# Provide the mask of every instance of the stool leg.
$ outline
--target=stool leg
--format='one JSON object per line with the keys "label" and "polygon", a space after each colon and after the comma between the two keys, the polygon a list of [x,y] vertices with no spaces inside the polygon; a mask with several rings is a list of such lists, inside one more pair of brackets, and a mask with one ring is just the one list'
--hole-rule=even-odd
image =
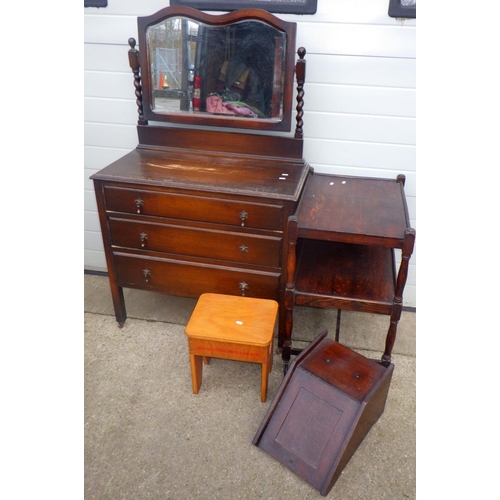
{"label": "stool leg", "polygon": [[190,361],[192,381],[193,391],[194,394],[198,394],[200,388],[202,383],[203,357],[194,355],[195,354],[190,354]]}
{"label": "stool leg", "polygon": [[272,372],[273,362],[273,341],[271,341],[269,346],[268,361],[268,373],[270,373]]}
{"label": "stool leg", "polygon": [[203,357],[203,361],[205,365],[209,365],[210,363],[211,358],[209,357]]}
{"label": "stool leg", "polygon": [[267,398],[268,378],[269,370],[267,361],[261,364],[261,402],[265,403]]}

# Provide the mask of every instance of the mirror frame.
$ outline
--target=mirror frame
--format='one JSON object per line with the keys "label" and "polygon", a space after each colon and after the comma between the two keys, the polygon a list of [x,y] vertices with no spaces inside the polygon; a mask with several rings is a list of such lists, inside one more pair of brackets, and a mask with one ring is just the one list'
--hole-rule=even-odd
{"label": "mirror frame", "polygon": [[[143,106],[143,116],[146,121],[166,122],[190,125],[271,131],[291,131],[292,106],[295,66],[296,23],[281,20],[269,12],[258,9],[244,9],[220,15],[211,15],[189,7],[167,7],[150,16],[137,17],[138,29],[139,54],[141,73],[141,86]],[[147,28],[170,18],[180,16],[184,17],[213,26],[222,26],[245,20],[254,20],[263,22],[284,33],[286,38],[286,48],[284,69],[285,73],[283,93],[283,112],[281,118],[248,118],[231,115],[213,115],[209,113],[166,112],[158,113],[152,109],[151,81],[150,74],[151,61],[146,36]]]}

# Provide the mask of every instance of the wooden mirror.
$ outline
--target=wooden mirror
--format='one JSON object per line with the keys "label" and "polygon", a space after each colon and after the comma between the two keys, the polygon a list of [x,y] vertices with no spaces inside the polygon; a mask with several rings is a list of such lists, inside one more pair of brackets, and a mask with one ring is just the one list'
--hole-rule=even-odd
{"label": "wooden mirror", "polygon": [[168,7],[150,16],[138,18],[139,43],[143,108],[144,120],[205,126],[228,127],[259,130],[289,131],[291,127],[296,25],[281,20],[269,13],[258,9],[247,9],[221,15],[211,15],[186,7]]}

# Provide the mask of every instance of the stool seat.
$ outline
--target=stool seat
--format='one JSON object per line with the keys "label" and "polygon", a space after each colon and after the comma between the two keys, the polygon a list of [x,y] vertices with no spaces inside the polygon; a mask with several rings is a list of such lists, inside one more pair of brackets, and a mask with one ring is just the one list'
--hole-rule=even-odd
{"label": "stool seat", "polygon": [[202,359],[207,365],[211,357],[257,363],[262,364],[261,401],[266,402],[268,377],[272,369],[272,361],[273,337],[278,307],[278,303],[272,300],[207,293],[200,296],[185,330],[188,337],[193,388],[193,393],[198,394],[202,380]]}

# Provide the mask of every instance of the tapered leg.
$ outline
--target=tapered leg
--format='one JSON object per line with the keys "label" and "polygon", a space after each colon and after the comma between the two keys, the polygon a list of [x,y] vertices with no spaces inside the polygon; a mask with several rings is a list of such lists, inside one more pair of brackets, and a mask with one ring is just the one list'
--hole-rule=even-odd
{"label": "tapered leg", "polygon": [[127,317],[124,298],[123,291],[123,287],[117,287],[110,279],[110,285],[115,314],[115,318],[118,323],[119,328],[123,327]]}
{"label": "tapered leg", "polygon": [[203,357],[190,354],[190,360],[192,380],[193,390],[193,394],[198,394],[200,388],[202,383]]}

